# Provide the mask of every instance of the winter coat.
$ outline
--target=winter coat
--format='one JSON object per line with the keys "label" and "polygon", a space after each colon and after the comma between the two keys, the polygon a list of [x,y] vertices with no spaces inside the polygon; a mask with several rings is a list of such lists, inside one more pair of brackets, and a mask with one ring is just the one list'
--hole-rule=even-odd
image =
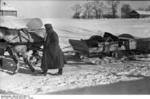
{"label": "winter coat", "polygon": [[63,68],[64,66],[64,56],[62,51],[59,45],[59,39],[57,33],[55,32],[50,24],[46,24],[45,26],[46,30],[46,33],[47,35],[45,39],[44,44],[43,55],[41,68],[43,71],[47,71],[47,69],[52,69]]}

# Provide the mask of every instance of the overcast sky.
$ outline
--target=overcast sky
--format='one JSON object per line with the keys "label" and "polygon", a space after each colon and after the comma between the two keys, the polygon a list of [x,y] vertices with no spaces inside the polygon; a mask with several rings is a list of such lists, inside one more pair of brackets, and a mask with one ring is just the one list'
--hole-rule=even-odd
{"label": "overcast sky", "polygon": [[[10,5],[14,7],[18,10],[18,16],[23,17],[35,17],[52,18],[70,18],[72,16],[73,12],[71,9],[71,8],[73,5],[79,3],[77,4],[82,4],[86,2],[86,0],[1,0],[4,1]],[[150,5],[150,1],[144,1],[146,0],[139,1],[128,0],[126,1],[121,1],[121,4],[125,3],[129,3],[132,7],[133,8],[135,9],[141,7],[148,7],[146,6]]]}

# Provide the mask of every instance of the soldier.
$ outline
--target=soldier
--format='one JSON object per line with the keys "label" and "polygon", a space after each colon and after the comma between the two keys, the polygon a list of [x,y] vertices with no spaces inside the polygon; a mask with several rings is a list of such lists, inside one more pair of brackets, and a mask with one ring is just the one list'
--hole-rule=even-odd
{"label": "soldier", "polygon": [[58,73],[56,74],[61,75],[62,75],[64,64],[64,56],[62,51],[59,45],[59,39],[57,34],[53,29],[52,25],[50,24],[45,24],[46,34],[46,36],[44,42],[43,56],[42,61],[41,68],[43,72],[42,72],[45,76],[47,73],[48,69],[58,69]]}

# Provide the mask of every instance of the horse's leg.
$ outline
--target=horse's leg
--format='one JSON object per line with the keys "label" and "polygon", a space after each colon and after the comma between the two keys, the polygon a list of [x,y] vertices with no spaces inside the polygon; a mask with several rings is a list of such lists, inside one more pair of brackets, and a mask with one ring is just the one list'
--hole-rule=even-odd
{"label": "horse's leg", "polygon": [[38,52],[37,50],[33,50],[33,54],[32,54],[35,58],[36,56],[36,60],[35,64],[37,64],[41,58],[41,57]]}
{"label": "horse's leg", "polygon": [[32,55],[33,57],[31,58],[36,57],[36,61],[35,64],[39,63],[38,62],[38,55],[37,57],[38,53],[36,50],[31,50],[33,51]]}
{"label": "horse's leg", "polygon": [[24,61],[29,67],[32,72],[36,71],[35,70],[28,60],[26,56],[23,56]]}
{"label": "horse's leg", "polygon": [[7,50],[10,55],[14,61],[16,65],[14,73],[17,73],[19,69],[19,64],[18,59],[19,59],[17,55],[17,53],[14,53],[11,48],[8,47]]}
{"label": "horse's leg", "polygon": [[30,55],[27,54],[27,50],[23,50],[25,51],[22,51],[23,61],[24,59],[25,64],[27,64],[32,72],[36,71],[35,70],[31,64],[28,59],[29,57],[28,56]]}

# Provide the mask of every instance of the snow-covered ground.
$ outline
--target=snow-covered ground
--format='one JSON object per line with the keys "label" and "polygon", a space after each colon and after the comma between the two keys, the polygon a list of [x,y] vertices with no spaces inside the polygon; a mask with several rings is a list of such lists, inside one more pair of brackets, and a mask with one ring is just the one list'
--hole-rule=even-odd
{"label": "snow-covered ground", "polygon": [[[101,85],[106,84],[115,83],[121,81],[126,81],[131,80],[142,79],[142,77],[128,77],[128,75],[139,75],[150,76],[150,68],[149,61],[144,61],[134,62],[134,61],[122,63],[121,62],[109,63],[111,64],[94,65],[77,61],[70,61],[65,65],[64,70],[64,74],[61,76],[56,76],[48,74],[47,76],[38,75],[38,72],[32,73],[31,74],[30,70],[23,65],[18,73],[14,75],[11,75],[0,69],[0,89],[7,91],[10,91],[15,93],[32,95],[33,94],[44,94],[52,92],[64,90],[68,89],[79,88],[89,86]],[[150,37],[150,19],[116,19],[112,20],[112,19],[93,20],[89,20],[57,19],[42,19],[43,23],[50,23],[54,26],[54,30],[58,33],[60,41],[60,45],[63,50],[65,50],[64,47],[69,46],[68,39],[81,39],[88,38],[92,35],[98,34],[99,35],[106,31],[118,35],[124,33],[128,33],[133,35],[137,37]],[[13,67],[11,62],[7,60],[4,60],[5,65],[4,68],[8,70],[12,70]],[[47,72],[51,73],[52,72],[56,72],[56,70],[50,70]],[[26,20],[25,23],[22,20],[21,25],[22,23],[25,27]],[[36,67],[37,71],[40,69],[37,65]]]}

